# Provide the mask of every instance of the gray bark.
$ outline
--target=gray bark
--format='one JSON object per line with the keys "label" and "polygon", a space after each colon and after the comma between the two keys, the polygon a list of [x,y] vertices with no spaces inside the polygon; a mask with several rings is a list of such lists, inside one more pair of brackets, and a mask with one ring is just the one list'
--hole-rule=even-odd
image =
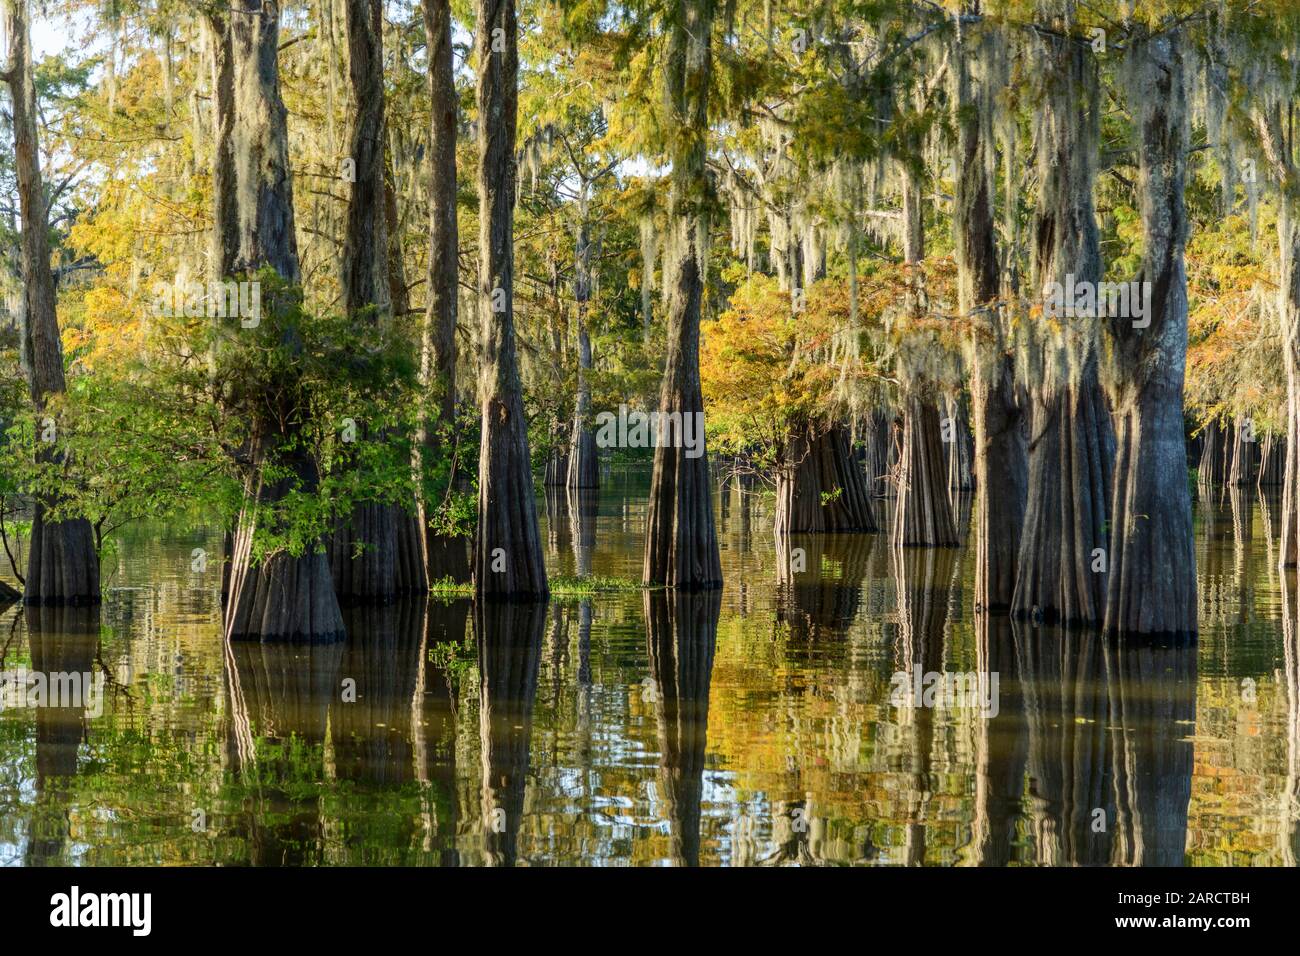
{"label": "gray bark", "polygon": [[[27,373],[30,399],[39,419],[50,401],[66,391],[55,282],[50,263],[47,204],[40,165],[38,134],[38,108],[34,83],[26,0],[8,0],[3,14],[9,43],[3,77],[10,87],[14,138],[14,165],[22,227],[20,257],[23,286],[22,363]],[[23,601],[38,605],[95,605],[101,601],[99,564],[91,526],[86,519],[49,520],[47,513],[61,504],[58,494],[39,494],[35,499]],[[54,465],[64,460],[57,442],[42,445],[37,460]]]}
{"label": "gray bark", "polygon": [[1117,436],[1106,619],[1107,631],[1137,634],[1188,635],[1197,632],[1195,555],[1183,419],[1188,309],[1184,255],[1188,226],[1184,200],[1188,128],[1181,32],[1134,37],[1127,52],[1134,75],[1134,102],[1130,103],[1138,136],[1139,186],[1145,255],[1139,281],[1151,283],[1149,326],[1139,330],[1127,316],[1111,319],[1115,372],[1112,390]]}
{"label": "gray bark", "polygon": [[[267,265],[292,284],[300,281],[287,142],[286,111],[280,95],[277,59],[279,31],[278,10],[249,0],[241,0],[229,15],[220,12],[210,15],[217,63],[213,78],[228,87],[214,90],[216,185],[221,186],[214,196],[214,264],[221,265],[223,277],[253,273]],[[286,388],[268,403],[272,406],[253,423],[249,452],[253,463],[245,489],[245,500],[232,541],[229,594],[224,625],[228,639],[329,641],[343,638],[344,627],[323,545],[307,548],[301,556],[278,550],[254,564],[254,544],[259,524],[292,489],[314,494],[319,482],[318,468],[293,424],[302,416],[292,389]],[[283,474],[269,481],[263,472],[270,465]],[[234,176],[221,175],[223,163],[230,163]],[[288,347],[299,347],[291,332],[286,332]]]}
{"label": "gray bark", "polygon": [[[1112,425],[1098,376],[1097,319],[1077,316],[1060,318],[1060,332],[1040,325],[1031,360],[1036,381],[1031,391],[1028,492],[1012,611],[1022,617],[1075,624],[1103,624],[1106,589],[1105,565],[1097,557],[1105,548],[1114,448]],[[1051,282],[1099,285],[1103,273],[1092,195],[1096,172],[1099,114],[1097,67],[1088,47],[1068,37],[1045,35],[1041,39],[1044,85],[1036,132],[1040,191],[1035,221],[1034,269],[1039,290]]]}
{"label": "gray bark", "polygon": [[[429,64],[431,108],[429,155],[430,179],[430,240],[428,270],[428,293],[424,320],[421,371],[423,388],[437,397],[437,417],[426,424],[420,445],[421,454],[434,457],[448,453],[443,444],[451,439],[455,425],[457,348],[456,344],[459,268],[456,150],[458,114],[458,100],[455,85],[449,0],[425,0],[423,9]],[[424,529],[424,562],[429,583],[449,577],[456,581],[467,581],[470,575],[466,541],[461,538],[440,534],[429,527],[429,515],[438,502],[422,501],[421,525]],[[454,487],[457,476],[454,469],[448,477],[449,487]]]}
{"label": "gray bark", "polygon": [[1023,416],[1014,381],[1014,363],[1009,345],[1009,321],[997,302],[1001,286],[995,232],[993,185],[987,156],[994,147],[989,135],[995,90],[972,90],[971,66],[982,40],[965,29],[958,37],[957,75],[958,145],[954,222],[960,312],[971,325],[971,411],[974,433],[974,479],[976,498],[976,607],[992,610],[1009,610],[1017,576],[1017,561],[1027,493],[1027,453]]}
{"label": "gray bark", "polygon": [[[394,273],[390,265],[389,206],[396,219],[395,198],[387,184],[385,157],[387,135],[383,71],[382,12],[381,0],[346,0],[346,21],[349,73],[354,105],[348,152],[356,167],[348,204],[341,264],[344,307],[352,317],[370,311],[369,322],[382,329],[394,319]],[[401,594],[420,593],[427,590],[421,544],[406,508],[378,500],[355,501],[350,516],[339,524],[330,540],[330,561],[336,593],[343,602],[387,602]],[[382,440],[383,436],[368,432],[364,440]]]}
{"label": "gray bark", "polygon": [[[675,233],[675,255],[664,279],[669,291],[666,363],[659,398],[660,413],[680,412],[684,416],[703,412],[699,367],[699,330],[704,268],[707,260],[709,184],[707,165],[708,100],[711,77],[711,34],[714,10],[712,0],[678,0],[669,10],[669,37],[664,69],[671,138],[672,166],[668,221]],[[643,582],[682,588],[719,588],[722,578],[713,511],[707,452],[691,459],[682,447],[662,447],[656,447],[649,502]]]}
{"label": "gray bark", "polygon": [[516,191],[517,27],[514,0],[479,0],[475,43],[478,66],[478,186],[480,201],[480,235],[479,304],[482,356],[479,386],[481,417],[478,519],[474,564],[475,587],[480,596],[543,597],[549,592],[539,536],[527,434],[517,362],[513,314],[513,214]]}
{"label": "gray bark", "polygon": [[575,251],[575,279],[576,321],[578,344],[578,380],[566,483],[568,488],[595,488],[599,486],[598,458],[594,432],[591,426],[591,401],[589,373],[592,368],[592,349],[587,323],[591,286],[591,241],[589,225],[586,219],[587,198],[584,191],[589,187],[583,183],[584,194],[580,204],[582,221],[579,225]]}

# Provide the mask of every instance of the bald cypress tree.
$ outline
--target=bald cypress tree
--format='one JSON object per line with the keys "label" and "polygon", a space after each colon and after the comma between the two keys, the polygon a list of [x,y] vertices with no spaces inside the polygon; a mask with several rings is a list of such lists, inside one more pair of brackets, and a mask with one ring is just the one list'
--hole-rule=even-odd
{"label": "bald cypress tree", "polygon": [[[268,303],[270,309],[284,315],[292,314],[300,274],[288,153],[286,113],[280,92],[278,66],[279,30],[278,9],[252,0],[239,0],[234,8],[209,14],[215,48],[214,91],[214,263],[221,277],[247,276],[269,266],[288,286],[281,300]],[[298,383],[284,382],[251,404],[255,411],[250,427],[245,498],[234,536],[224,628],[228,638],[324,640],[340,638],[345,631],[322,541],[312,542],[298,554],[284,547],[257,557],[255,542],[261,526],[277,524],[277,510],[293,493],[312,494],[319,488],[319,468],[302,434],[306,411]],[[290,319],[279,325],[282,346],[292,353],[301,350],[301,338]]]}
{"label": "bald cypress tree", "polygon": [[[957,20],[956,75],[957,146],[954,223],[960,313],[970,323],[970,393],[975,442],[976,546],[976,604],[990,610],[1009,610],[1016,581],[1017,556],[1027,493],[1027,449],[1023,414],[1017,394],[1010,344],[1010,318],[998,300],[1001,287],[994,215],[994,185],[991,178],[992,118],[997,91],[990,66],[1001,38]],[[974,77],[977,61],[984,60],[985,75]]]}
{"label": "bald cypress tree", "polygon": [[[57,316],[55,279],[51,269],[46,195],[40,167],[38,117],[26,0],[8,0],[3,13],[8,43],[2,75],[11,90],[14,163],[22,228],[20,257],[23,288],[22,361],[28,377],[30,400],[38,418],[42,420],[51,403],[66,391],[62,346]],[[52,519],[47,515],[60,504],[59,496],[43,493],[35,497],[24,597],[25,603],[47,605],[91,605],[100,603],[99,561],[90,524],[85,518]],[[51,418],[42,433],[52,424],[54,440],[40,443],[37,460],[50,464],[61,463],[56,424]]]}
{"label": "bald cypress tree", "polygon": [[1187,342],[1187,286],[1184,252],[1188,228],[1184,197],[1189,128],[1184,80],[1184,39],[1181,30],[1151,33],[1139,26],[1130,40],[1127,52],[1129,107],[1133,114],[1139,166],[1138,188],[1144,240],[1144,257],[1140,279],[1153,290],[1146,314],[1139,323],[1131,316],[1112,316],[1112,392],[1118,442],[1113,493],[1106,628],[1110,631],[1135,634],[1188,635],[1197,631],[1195,557],[1183,414],[1183,389]]}
{"label": "bald cypress tree", "polygon": [[[450,6],[448,0],[425,0],[423,7],[426,43],[429,54],[429,86],[431,103],[429,156],[430,227],[426,309],[422,339],[421,382],[437,399],[437,416],[424,422],[420,454],[432,458],[440,454],[455,425],[457,353],[456,332],[458,313],[459,255],[456,152],[458,120],[458,99],[455,85]],[[436,531],[429,522],[440,502],[425,499],[421,503],[426,579],[429,583],[449,577],[457,581],[469,580],[469,566],[465,539]],[[457,475],[450,474],[447,481],[455,483]]]}
{"label": "bald cypress tree", "polygon": [[[699,332],[704,269],[707,258],[710,194],[707,164],[708,107],[711,76],[711,35],[714,11],[713,0],[672,0],[666,12],[668,36],[663,68],[671,166],[669,216],[672,267],[665,279],[669,288],[667,353],[659,400],[660,413],[703,414],[699,366]],[[643,573],[643,582],[685,588],[718,588],[723,584],[713,511],[707,452],[694,457],[661,436],[655,451],[649,505]]]}
{"label": "bald cypress tree", "polygon": [[517,19],[513,0],[478,0],[475,44],[478,72],[478,188],[480,201],[479,270],[478,295],[481,349],[479,392],[481,423],[478,518],[474,565],[475,588],[480,596],[522,598],[547,596],[548,588],[538,528],[527,433],[518,367],[513,316],[513,215],[516,192],[516,132],[518,84]]}
{"label": "bald cypress tree", "polygon": [[[1053,322],[1038,322],[1026,358],[1032,371],[1028,492],[1012,611],[1018,615],[1073,624],[1102,624],[1105,612],[1107,527],[1115,446],[1109,408],[1100,383],[1098,346],[1099,320],[1095,315],[1061,315]],[[1071,4],[1064,4],[1038,36],[1041,90],[1035,113],[1039,194],[1034,224],[1033,275],[1039,293],[1051,287],[1097,289],[1103,275],[1099,236],[1093,200],[1098,154],[1100,109],[1097,64],[1088,42],[1072,35]],[[1055,307],[1044,294],[1044,309]]]}
{"label": "bald cypress tree", "polygon": [[[363,316],[380,331],[395,321],[390,269],[385,153],[386,125],[383,67],[383,21],[381,0],[345,0],[349,75],[352,87],[353,111],[349,150],[355,173],[349,198],[341,264],[345,311],[352,316]],[[360,500],[335,531],[331,541],[331,565],[335,588],[341,600],[360,602],[387,601],[400,594],[424,592],[426,586],[421,541],[407,508],[381,500]],[[367,428],[362,440],[383,440],[386,436]]]}

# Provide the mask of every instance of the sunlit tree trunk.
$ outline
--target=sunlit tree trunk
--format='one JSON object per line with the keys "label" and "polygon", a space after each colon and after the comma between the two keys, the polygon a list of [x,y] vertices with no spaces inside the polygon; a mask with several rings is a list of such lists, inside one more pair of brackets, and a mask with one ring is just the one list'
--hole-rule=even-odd
{"label": "sunlit tree trunk", "polygon": [[1289,138],[1284,135],[1281,105],[1275,102],[1261,102],[1254,107],[1253,118],[1265,156],[1280,187],[1277,227],[1279,243],[1278,311],[1287,384],[1285,462],[1284,468],[1282,522],[1279,560],[1282,567],[1294,567],[1297,563],[1297,543],[1300,538],[1300,172],[1297,168]]}
{"label": "sunlit tree trunk", "polygon": [[[38,419],[38,461],[47,465],[60,464],[58,423],[44,415],[52,399],[56,401],[66,390],[62,345],[57,317],[55,280],[51,269],[46,198],[41,174],[38,135],[38,110],[33,74],[26,0],[7,0],[4,10],[5,30],[9,42],[2,76],[11,90],[12,127],[14,132],[14,166],[22,228],[20,255],[23,289],[22,362],[28,377],[29,395]],[[92,605],[101,602],[98,555],[90,522],[83,518],[51,521],[46,515],[61,503],[57,494],[43,493],[35,497],[24,593],[25,603],[45,605]]]}
{"label": "sunlit tree trunk", "polygon": [[[891,531],[893,543],[897,546],[949,547],[958,545],[956,526],[948,490],[948,473],[942,442],[946,434],[938,403],[942,397],[925,377],[908,374],[901,406],[902,428],[894,522]],[[907,307],[911,314],[903,319],[905,323],[920,312],[921,282],[920,265],[925,255],[921,186],[917,173],[909,169],[903,178],[903,254],[914,284]],[[950,424],[947,433],[953,434]]]}
{"label": "sunlit tree trunk", "polygon": [[[344,308],[349,316],[363,315],[377,328],[387,328],[394,320],[388,232],[388,191],[385,172],[386,121],[383,68],[382,7],[380,0],[346,0],[346,24],[349,74],[352,91],[353,112],[348,157],[354,164],[341,259]],[[330,550],[332,572],[337,595],[344,602],[388,601],[399,594],[425,591],[423,562],[414,560],[417,545],[406,509],[396,504],[370,500],[355,502],[350,516],[342,521],[333,534]],[[383,434],[367,428],[360,440],[383,440]]]}
{"label": "sunlit tree trunk", "polygon": [[[1035,619],[1101,625],[1105,611],[1107,526],[1114,447],[1111,420],[1099,379],[1096,317],[1061,316],[1052,328],[1040,321],[1029,362],[1034,375],[1031,396],[1028,492],[1012,612]],[[1039,38],[1044,86],[1037,116],[1039,198],[1035,223],[1034,272],[1040,293],[1051,283],[1097,289],[1103,273],[1092,195],[1097,164],[1099,112],[1097,68],[1089,48],[1070,37],[1045,34]]]}
{"label": "sunlit tree trunk", "polygon": [[1016,582],[1017,560],[1027,492],[1027,450],[1023,418],[1015,386],[1013,357],[1010,352],[1008,318],[997,302],[1001,285],[995,234],[993,184],[989,171],[991,117],[983,114],[996,107],[994,98],[999,91],[972,88],[971,68],[983,38],[964,28],[960,35],[957,62],[958,151],[954,222],[960,314],[969,320],[972,340],[970,386],[975,451],[974,470],[976,521],[976,606],[991,610],[1009,610]]}
{"label": "sunlit tree trunk", "polygon": [[[423,8],[426,40],[429,53],[429,83],[432,106],[429,149],[430,238],[427,294],[421,361],[422,386],[437,399],[437,417],[424,424],[420,453],[432,459],[447,454],[454,437],[456,402],[456,336],[459,271],[456,150],[458,113],[458,100],[455,84],[449,0],[425,0]],[[447,577],[459,582],[469,580],[469,564],[465,539],[440,533],[430,526],[430,518],[440,501],[423,500],[420,520],[424,531],[424,557],[427,581],[434,582]],[[449,491],[458,477],[453,469],[448,475]]]}
{"label": "sunlit tree trunk", "polygon": [[[667,352],[659,402],[660,413],[703,414],[699,364],[699,331],[704,268],[707,257],[709,213],[707,147],[713,0],[675,0],[668,12],[668,43],[664,64],[672,165],[668,219],[674,248],[669,273],[664,277],[669,289]],[[718,588],[723,584],[713,514],[708,459],[701,443],[698,457],[689,457],[685,447],[669,447],[662,441],[656,446],[648,512],[643,582],[685,588]]]}
{"label": "sunlit tree trunk", "polygon": [[[279,33],[278,10],[250,0],[240,0],[234,10],[211,15],[215,46],[215,132],[214,258],[225,276],[247,275],[269,266],[290,284],[300,282],[287,142],[286,112],[280,94],[277,60]],[[327,640],[343,636],[343,624],[323,546],[309,547],[299,556],[284,549],[254,560],[254,542],[260,522],[291,492],[314,494],[320,481],[317,465],[294,423],[302,417],[293,388],[284,388],[272,402],[274,406],[253,423],[248,451],[251,462],[244,503],[234,534],[225,629],[230,638]],[[286,331],[286,346],[300,348],[292,331]],[[285,303],[270,303],[271,308],[285,308]]]}
{"label": "sunlit tree trunk", "polygon": [[1129,316],[1112,318],[1114,377],[1112,387],[1117,439],[1106,620],[1107,631],[1137,634],[1192,634],[1197,630],[1195,556],[1184,430],[1183,391],[1187,344],[1187,300],[1184,250],[1188,226],[1184,198],[1188,127],[1181,33],[1133,37],[1128,53],[1134,73],[1132,110],[1138,138],[1138,193],[1144,233],[1142,279],[1153,290],[1142,329]]}
{"label": "sunlit tree trunk", "polygon": [[517,362],[513,314],[513,217],[516,176],[515,158],[518,66],[516,13],[513,0],[478,0],[475,44],[478,67],[478,188],[480,200],[479,273],[479,303],[482,354],[479,387],[481,414],[478,519],[474,572],[476,591],[483,596],[546,596],[548,590],[537,520],[527,434]]}
{"label": "sunlit tree trunk", "polygon": [[597,450],[594,432],[591,426],[591,396],[589,374],[592,368],[592,349],[587,322],[591,287],[591,245],[590,228],[587,218],[587,185],[584,181],[580,209],[581,221],[579,225],[575,251],[575,281],[576,321],[578,345],[578,380],[566,483],[568,488],[596,488],[599,484]]}

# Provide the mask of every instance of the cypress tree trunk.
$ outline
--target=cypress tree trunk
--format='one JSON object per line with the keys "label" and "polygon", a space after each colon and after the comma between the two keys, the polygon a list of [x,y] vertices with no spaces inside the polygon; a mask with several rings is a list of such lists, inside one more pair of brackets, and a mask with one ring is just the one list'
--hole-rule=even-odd
{"label": "cypress tree trunk", "polygon": [[988,139],[995,89],[972,90],[971,65],[980,53],[981,38],[971,36],[959,25],[957,68],[958,146],[954,223],[960,312],[971,324],[971,408],[974,431],[974,472],[976,520],[976,606],[991,610],[1009,610],[1017,576],[1017,561],[1027,493],[1027,451],[1022,410],[1016,393],[1007,317],[997,304],[1000,284],[989,155],[994,146]]}
{"label": "cypress tree trunk", "polygon": [[[385,176],[386,127],[383,78],[382,7],[380,0],[345,0],[349,72],[354,110],[348,153],[356,168],[348,205],[341,266],[345,310],[353,317],[370,308],[369,322],[383,328],[393,321],[392,274],[389,259],[388,208],[390,195]],[[330,543],[330,560],[336,592],[342,602],[386,602],[401,594],[424,592],[427,588],[422,561],[416,558],[417,541],[406,509],[390,503],[363,500],[354,503],[350,517],[336,528]],[[368,430],[361,440],[382,440],[383,436]]]}
{"label": "cypress tree trunk", "polygon": [[[226,276],[248,274],[268,265],[290,284],[300,282],[287,144],[286,112],[280,95],[277,60],[279,29],[277,8],[250,0],[239,0],[231,15],[213,13],[211,23],[217,50],[213,75],[228,87],[214,90],[215,122],[214,163],[219,174],[228,162],[235,174],[216,176],[221,190],[214,195],[214,257]],[[294,487],[309,495],[318,488],[319,472],[295,425],[303,415],[293,388],[285,388],[252,426],[250,448],[251,468],[233,541],[225,631],[230,639],[293,640],[329,640],[342,638],[344,629],[326,555],[320,543],[297,556],[283,550],[270,553],[254,564],[254,544],[259,524]],[[301,347],[290,329],[285,344],[292,349]],[[270,467],[278,474],[269,481],[262,472]]]}
{"label": "cypress tree trunk", "polygon": [[[40,166],[36,97],[32,68],[26,0],[8,0],[4,13],[9,46],[4,79],[10,87],[14,136],[14,167],[22,226],[20,258],[23,288],[22,362],[28,374],[30,399],[39,419],[51,398],[61,395],[66,389],[60,333],[57,316],[55,283],[50,263],[46,201]],[[35,499],[24,594],[25,603],[41,605],[95,605],[101,601],[98,557],[90,524],[86,519],[48,520],[46,514],[61,503],[58,495],[38,494]],[[54,465],[62,461],[56,441],[41,444],[37,461]]]}
{"label": "cypress tree trunk", "polygon": [[479,305],[482,349],[479,395],[481,409],[478,520],[474,565],[475,586],[479,595],[508,597],[545,596],[548,590],[537,520],[527,435],[517,363],[513,316],[513,216],[516,175],[515,156],[518,70],[516,13],[513,0],[479,0],[476,32],[480,221]]}
{"label": "cypress tree trunk", "polygon": [[[943,424],[938,403],[940,399],[930,382],[915,375],[905,374],[904,396],[901,407],[902,427],[897,490],[892,538],[895,545],[935,547],[957,546],[958,542],[949,489],[947,466],[943,445]],[[912,273],[913,287],[908,297],[906,322],[921,312],[921,285],[920,264],[925,257],[921,186],[915,173],[909,170],[904,177],[903,192],[904,237],[903,242],[904,261]]]}
{"label": "cypress tree trunk", "polygon": [[1297,563],[1297,543],[1300,538],[1300,171],[1294,162],[1290,138],[1284,134],[1282,104],[1262,94],[1253,111],[1253,119],[1265,157],[1279,186],[1278,210],[1279,270],[1278,310],[1287,383],[1285,457],[1279,562],[1281,567],[1294,567]]}
{"label": "cypress tree trunk", "polygon": [[935,401],[914,395],[904,405],[902,447],[892,540],[895,546],[956,547],[959,543],[948,491],[948,477],[941,440],[942,426]]}
{"label": "cypress tree trunk", "polygon": [[1198,468],[1198,490],[1208,499],[1213,489],[1222,486],[1225,478],[1224,465],[1224,430],[1218,419],[1212,419],[1204,427],[1201,433],[1201,450]]}
{"label": "cypress tree trunk", "polygon": [[875,532],[879,530],[868,493],[865,473],[852,454],[847,427],[838,423],[827,426],[812,423],[798,430],[786,441],[782,461],[776,472],[776,508],[775,533],[779,537],[793,533],[848,532]]}
{"label": "cypress tree trunk", "polygon": [[[669,38],[664,65],[671,146],[672,168],[668,218],[675,248],[670,273],[664,277],[670,291],[665,370],[660,392],[660,413],[691,415],[703,412],[699,367],[699,331],[704,265],[707,258],[709,186],[707,167],[708,100],[711,77],[711,35],[714,0],[677,0],[669,10]],[[707,453],[701,447],[699,457],[687,457],[685,447],[668,447],[662,441],[656,446],[648,512],[643,582],[683,588],[718,588],[723,584],[714,520]]]}
{"label": "cypress tree trunk", "polygon": [[1113,388],[1117,441],[1106,618],[1107,631],[1136,634],[1188,635],[1197,632],[1195,556],[1183,420],[1183,390],[1187,343],[1187,300],[1184,255],[1187,227],[1184,194],[1188,129],[1181,34],[1176,32],[1132,39],[1128,53],[1134,73],[1131,106],[1138,135],[1139,179],[1145,255],[1140,279],[1152,287],[1147,328],[1136,328],[1129,317],[1112,318],[1115,371]]}
{"label": "cypress tree trunk", "polygon": [[580,208],[581,222],[579,226],[575,254],[575,295],[577,316],[576,320],[579,358],[577,391],[566,482],[568,489],[599,487],[599,473],[595,436],[590,423],[590,388],[588,374],[592,367],[592,350],[587,324],[588,307],[591,289],[590,266],[591,243],[587,218],[587,186],[584,181]]}
{"label": "cypress tree trunk", "polygon": [[893,493],[897,467],[897,451],[894,439],[895,417],[892,412],[884,408],[876,408],[866,422],[864,469],[866,473],[869,493],[874,497],[886,497]]}
{"label": "cypress tree trunk", "polygon": [[[1096,317],[1062,316],[1058,332],[1042,323],[1032,349],[1035,380],[1031,393],[1028,492],[1012,611],[1018,615],[1064,623],[1102,624],[1106,592],[1105,553],[1114,446],[1112,427],[1099,379]],[[1099,113],[1096,66],[1088,47],[1069,37],[1052,35],[1041,37],[1045,89],[1039,109],[1037,134],[1040,192],[1035,225],[1034,268],[1040,291],[1052,283],[1096,290],[1103,272],[1092,196],[1097,155]],[[1061,22],[1063,35],[1070,24]]]}
{"label": "cypress tree trunk", "polygon": [[[427,48],[429,52],[429,84],[432,105],[429,148],[430,186],[430,243],[428,269],[428,293],[424,323],[421,368],[423,387],[438,397],[437,419],[425,424],[420,446],[421,454],[433,459],[443,454],[455,427],[457,350],[455,341],[459,281],[456,152],[458,100],[455,85],[449,0],[425,0],[423,7]],[[421,503],[426,578],[429,583],[448,577],[459,583],[471,577],[465,539],[438,533],[428,523],[438,502],[426,500]],[[454,487],[457,476],[454,470],[448,475],[448,488]]]}

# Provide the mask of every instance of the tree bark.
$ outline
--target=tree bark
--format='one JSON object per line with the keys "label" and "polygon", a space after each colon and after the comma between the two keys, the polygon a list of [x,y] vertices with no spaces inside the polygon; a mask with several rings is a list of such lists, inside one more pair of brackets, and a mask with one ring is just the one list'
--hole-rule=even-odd
{"label": "tree bark", "polygon": [[[344,304],[348,316],[361,316],[369,309],[368,322],[383,329],[394,320],[388,226],[389,191],[386,180],[385,151],[387,135],[383,70],[382,7],[380,0],[345,0],[349,74],[354,109],[348,150],[355,172],[349,200],[341,261]],[[415,536],[408,511],[400,505],[376,500],[355,501],[350,516],[335,529],[330,542],[330,559],[336,593],[344,603],[387,602],[402,594],[421,593],[427,589],[419,540]],[[384,436],[367,429],[361,440],[382,440]]]}
{"label": "tree bark", "polygon": [[[422,387],[438,399],[437,417],[425,423],[419,452],[431,460],[448,453],[447,444],[453,440],[455,425],[459,262],[456,151],[458,114],[458,98],[455,84],[449,0],[425,0],[423,10],[429,65],[431,108],[429,155],[430,179],[430,242],[428,268],[428,292],[424,322],[421,362]],[[424,532],[424,560],[427,582],[449,578],[460,583],[471,578],[465,539],[439,533],[430,526],[430,517],[439,502],[422,500],[420,521]],[[454,487],[457,477],[454,466],[448,476],[448,489]]]}
{"label": "tree bark", "polygon": [[[699,370],[699,333],[704,265],[707,258],[709,186],[707,166],[708,101],[711,78],[711,33],[714,9],[713,0],[677,0],[669,10],[669,40],[664,66],[672,164],[668,219],[675,236],[670,274],[664,278],[670,290],[666,360],[659,401],[661,414],[679,412],[684,416],[704,413]],[[723,584],[713,512],[708,460],[701,436],[700,455],[691,458],[683,447],[656,446],[648,512],[643,582],[673,587],[713,589]]]}
{"label": "tree bark", "polygon": [[[950,547],[958,544],[943,443],[944,427],[938,404],[940,398],[933,383],[918,375],[906,374],[901,406],[902,438],[892,539],[896,546]],[[921,186],[916,173],[909,169],[903,177],[903,257],[913,282],[906,307],[910,315],[904,321],[921,314],[922,277],[919,266],[925,256]],[[955,435],[950,423],[948,432]]]}
{"label": "tree bark", "polygon": [[779,537],[794,533],[876,532],[880,530],[871,505],[865,473],[852,454],[847,427],[838,423],[827,426],[810,423],[797,431],[785,443],[782,463],[776,472],[776,508],[775,533]]}
{"label": "tree bark", "polygon": [[548,591],[537,520],[527,434],[517,363],[513,315],[513,216],[516,176],[515,158],[518,66],[516,13],[513,0],[479,0],[476,35],[480,219],[479,307],[483,350],[479,384],[481,415],[478,518],[474,565],[475,586],[480,597],[544,597]]}
{"label": "tree bark", "polygon": [[1111,319],[1115,373],[1112,387],[1117,439],[1105,629],[1117,633],[1185,636],[1197,632],[1195,553],[1183,418],[1188,309],[1184,255],[1188,226],[1184,200],[1188,128],[1181,33],[1134,37],[1127,54],[1140,84],[1131,106],[1137,131],[1144,258],[1140,279],[1152,287],[1147,328],[1136,328],[1128,316]]}
{"label": "tree bark", "polygon": [[1251,113],[1265,158],[1279,186],[1277,227],[1279,243],[1278,311],[1287,385],[1285,456],[1279,563],[1282,568],[1296,567],[1300,526],[1300,172],[1295,163],[1290,137],[1284,133],[1282,103],[1262,93]]}
{"label": "tree bark", "polygon": [[[1028,491],[1016,586],[1012,601],[1013,613],[1036,620],[1102,625],[1106,592],[1105,553],[1114,448],[1112,425],[1099,379],[1096,317],[1077,316],[1061,318],[1059,332],[1040,322],[1031,358],[1037,375],[1031,398]],[[1036,132],[1040,191],[1035,223],[1034,268],[1040,291],[1052,283],[1098,286],[1103,272],[1092,196],[1096,171],[1099,117],[1097,68],[1089,49],[1069,36],[1042,36],[1044,88]]]}
{"label": "tree bark", "polygon": [[579,226],[575,254],[575,280],[576,320],[579,362],[577,391],[566,482],[568,488],[596,488],[600,485],[596,442],[590,419],[591,394],[588,377],[592,366],[592,351],[587,322],[591,285],[590,266],[591,242],[587,217],[587,185],[584,181],[582,188],[584,192],[580,204],[581,222]]}
{"label": "tree bark", "polygon": [[[66,392],[55,283],[50,261],[47,206],[40,165],[37,100],[34,83],[26,0],[8,0],[4,12],[9,46],[4,77],[11,89],[14,165],[22,227],[20,260],[23,286],[22,362],[28,376],[30,400],[39,419],[52,399]],[[60,497],[54,493],[35,496],[24,595],[24,603],[39,605],[95,605],[101,602],[99,563],[91,524],[84,517],[50,521],[46,514],[60,505]],[[38,462],[54,465],[63,461],[56,441],[44,443],[37,453]]]}
{"label": "tree bark", "polygon": [[988,136],[996,90],[972,88],[971,66],[981,53],[981,39],[959,24],[957,68],[958,146],[954,220],[960,314],[971,323],[971,357],[970,391],[974,436],[974,472],[976,520],[976,607],[1001,612],[1010,609],[1017,575],[1017,562],[1027,494],[1027,451],[1022,410],[1016,390],[1008,318],[997,302],[1001,288],[989,154],[994,147]]}
{"label": "tree bark", "polygon": [[895,518],[892,530],[892,540],[895,546],[957,547],[959,542],[948,490],[947,472],[941,440],[942,425],[935,401],[915,395],[908,399],[904,409],[898,492],[895,504]]}
{"label": "tree bark", "polygon": [[[290,284],[300,281],[287,141],[286,111],[280,94],[277,58],[279,43],[278,9],[252,0],[239,0],[231,14],[211,13],[215,57],[214,78],[227,87],[214,89],[216,185],[220,187],[214,196],[214,263],[222,268],[224,277],[251,274],[268,265]],[[320,481],[316,461],[304,446],[296,423],[303,413],[291,388],[286,388],[252,426],[250,449],[252,464],[233,541],[225,631],[229,639],[330,641],[344,637],[344,627],[323,545],[320,541],[299,556],[281,549],[254,561],[254,545],[260,525],[291,490],[314,494]],[[291,329],[286,332],[286,346],[301,348]],[[268,467],[281,474],[273,480],[264,477]]]}

